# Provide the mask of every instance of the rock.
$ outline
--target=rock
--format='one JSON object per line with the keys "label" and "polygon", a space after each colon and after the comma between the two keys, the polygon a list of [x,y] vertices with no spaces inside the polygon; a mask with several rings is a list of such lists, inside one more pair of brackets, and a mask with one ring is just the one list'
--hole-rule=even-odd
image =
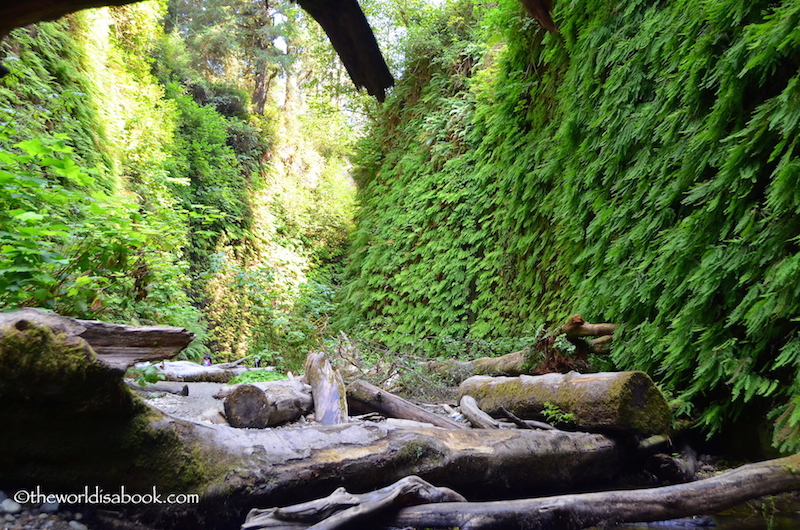
{"label": "rock", "polygon": [[12,499],[7,498],[0,503],[0,508],[8,514],[16,514],[22,511],[22,506],[18,503]]}
{"label": "rock", "polygon": [[57,502],[44,502],[40,507],[41,511],[47,513],[45,514],[53,513],[57,512],[59,508],[59,503]]}
{"label": "rock", "polygon": [[16,520],[15,516],[10,514],[6,514],[4,517],[5,521],[9,522],[13,522]]}
{"label": "rock", "polygon": [[73,520],[69,522],[69,526],[74,529],[77,530],[88,530],[87,526],[76,520]]}
{"label": "rock", "polygon": [[0,503],[8,498],[4,491],[0,490]]}

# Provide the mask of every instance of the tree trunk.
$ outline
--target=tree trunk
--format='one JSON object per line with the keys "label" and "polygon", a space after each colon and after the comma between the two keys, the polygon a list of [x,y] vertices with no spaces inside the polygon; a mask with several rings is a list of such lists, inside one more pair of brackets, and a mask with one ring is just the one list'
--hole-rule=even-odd
{"label": "tree trunk", "polygon": [[456,422],[444,416],[432,413],[400,397],[396,396],[361,380],[351,383],[347,388],[347,398],[351,408],[359,413],[364,413],[376,411],[388,417],[406,419],[429,424],[443,428],[456,429],[468,428],[466,425]]}
{"label": "tree trunk", "polygon": [[665,398],[644,372],[609,372],[592,374],[548,374],[540,376],[499,377],[473,376],[462,383],[459,388],[459,396],[471,395],[476,400],[480,408],[490,415],[499,415],[502,407],[522,418],[540,417],[547,404],[566,422],[585,430],[601,430],[634,431],[644,435],[660,434],[668,431],[671,425],[671,413]]}
{"label": "tree trunk", "polygon": [[800,489],[800,454],[795,456],[747,465],[710,478],[686,484],[656,488],[556,496],[547,498],[477,503],[444,503],[405,508],[385,522],[393,527],[432,528],[457,528],[473,530],[503,529],[508,530],[536,530],[541,529],[578,530],[594,526],[606,527],[628,522],[661,521],[694,515],[716,513],[757,497]]}

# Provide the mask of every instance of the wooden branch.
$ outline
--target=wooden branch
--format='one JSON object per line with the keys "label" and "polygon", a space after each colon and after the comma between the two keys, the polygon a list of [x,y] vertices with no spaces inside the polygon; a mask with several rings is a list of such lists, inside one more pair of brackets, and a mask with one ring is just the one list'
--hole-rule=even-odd
{"label": "wooden branch", "polygon": [[445,416],[432,413],[410,402],[363,381],[359,380],[348,385],[347,390],[348,401],[353,409],[361,413],[372,411],[380,412],[388,417],[412,420],[444,428],[455,429],[464,429],[469,427],[461,423],[456,422]]}
{"label": "wooden branch", "polygon": [[598,337],[608,335],[612,335],[618,327],[618,324],[607,323],[597,324],[587,323],[581,315],[574,315],[567,320],[561,327],[561,332],[565,334],[568,339],[584,337]]}
{"label": "wooden branch", "polygon": [[295,530],[299,528],[308,528],[311,523],[313,530],[335,530],[359,523],[380,513],[412,505],[436,502],[466,502],[463,496],[447,488],[438,488],[414,475],[404,478],[387,487],[360,495],[349,494],[344,488],[339,488],[328,497],[284,508],[254,509],[249,512],[241,529],[246,530]]}
{"label": "wooden branch", "polygon": [[661,521],[701,514],[717,513],[753,498],[800,489],[800,454],[789,457],[747,465],[710,478],[686,484],[656,488],[556,496],[544,498],[476,503],[448,503],[404,508],[390,520],[390,526],[420,528],[454,528],[477,530],[500,529],[544,529],[575,530],[595,526],[605,527],[627,522]]}
{"label": "wooden branch", "polygon": [[503,424],[480,409],[475,399],[468,395],[462,396],[459,404],[461,412],[468,420],[473,427],[483,429],[499,429]]}
{"label": "wooden branch", "polygon": [[502,416],[509,420],[520,429],[531,429],[533,428],[523,420],[501,406],[498,411]]}
{"label": "wooden branch", "polygon": [[324,352],[313,352],[308,354],[305,364],[306,377],[312,388],[312,394],[314,402],[314,417],[317,422],[324,425],[332,425],[348,422],[348,415],[346,389],[340,374],[332,366]]}

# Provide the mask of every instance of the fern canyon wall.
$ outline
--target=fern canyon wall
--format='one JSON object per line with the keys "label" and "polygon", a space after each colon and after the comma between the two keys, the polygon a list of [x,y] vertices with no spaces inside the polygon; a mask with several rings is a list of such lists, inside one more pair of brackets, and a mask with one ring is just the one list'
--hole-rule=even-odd
{"label": "fern canyon wall", "polygon": [[559,32],[549,32],[528,16],[519,0],[362,1],[396,81],[383,104],[355,90],[321,30],[294,3],[253,0],[152,0],[123,7],[91,10],[14,31],[1,45],[10,73],[0,80],[0,306],[35,306],[82,318],[185,326],[199,335],[185,356],[196,361],[209,351],[219,361],[251,355],[285,370],[298,370],[308,350],[331,348],[340,332],[371,345],[376,356],[472,357],[521,350],[574,313],[590,321],[620,323],[610,356],[591,359],[594,370],[645,370],[669,396],[678,415],[710,435],[756,424],[780,451],[800,448],[800,1],[678,0],[555,0],[552,13]]}
{"label": "fern canyon wall", "polygon": [[682,1],[555,1],[553,14],[560,33],[548,33],[527,17],[519,2],[502,0],[494,4],[455,2],[431,25],[411,38],[403,77],[359,148],[357,176],[361,207],[351,253],[345,303],[352,313],[383,332],[384,340],[405,343],[443,335],[481,340],[530,335],[541,325],[559,323],[574,312],[590,320],[624,323],[609,361],[599,361],[598,367],[647,370],[672,397],[679,413],[694,417],[707,432],[717,432],[733,421],[775,422],[774,443],[787,451],[798,448],[800,340],[797,321],[800,311],[799,199],[800,60],[800,2]]}

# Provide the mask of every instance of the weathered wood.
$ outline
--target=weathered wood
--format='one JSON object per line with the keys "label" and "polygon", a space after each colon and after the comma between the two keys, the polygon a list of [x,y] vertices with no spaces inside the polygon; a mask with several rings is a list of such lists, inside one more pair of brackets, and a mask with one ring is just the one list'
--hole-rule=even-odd
{"label": "weathered wood", "polygon": [[335,530],[357,524],[378,514],[408,506],[436,502],[467,502],[464,497],[448,488],[438,488],[414,475],[404,478],[385,488],[358,495],[349,493],[343,488],[339,488],[330,495],[325,498],[283,508],[253,509],[248,514],[240,530],[291,530],[313,526],[314,530]]}
{"label": "weathered wood", "polygon": [[109,366],[123,371],[136,362],[155,361],[173,358],[193,340],[196,335],[183,328],[168,326],[136,326],[95,321],[74,319],[32,308],[0,314],[0,326],[13,326],[21,330],[32,323],[45,325],[68,336],[83,339],[91,346],[100,361]]}
{"label": "weathered wood", "polygon": [[516,376],[524,373],[526,362],[526,350],[521,350],[497,357],[485,357],[469,361],[459,361],[455,359],[448,359],[437,361],[432,361],[425,364],[425,369],[440,376],[447,382],[453,384],[458,384],[467,378],[474,375],[507,376]]}
{"label": "weathered wood", "polygon": [[618,328],[618,324],[608,323],[604,323],[594,324],[586,322],[584,318],[580,315],[573,315],[562,325],[561,330],[568,338],[599,337],[613,335],[614,331]]}
{"label": "weathered wood", "polygon": [[75,491],[87,483],[117,492],[123,483],[129,492],[150,492],[155,485],[159,492],[201,493],[203,502],[179,507],[163,505],[132,506],[128,509],[152,526],[164,528],[238,527],[252,506],[281,506],[320,497],[342,486],[354,491],[369,491],[413,474],[435,484],[450,487],[468,495],[520,495],[530,492],[551,492],[610,481],[624,464],[624,452],[614,439],[598,434],[505,430],[485,430],[397,427],[383,423],[360,423],[278,429],[243,429],[175,419],[150,408],[124,385],[121,373],[98,361],[82,339],[54,333],[45,326],[30,325],[23,330],[8,325],[0,330],[0,404],[0,482],[36,486],[52,491]]}
{"label": "weathered wood", "polygon": [[456,422],[445,416],[432,413],[398,396],[394,395],[366,382],[358,380],[347,386],[347,396],[348,402],[353,410],[359,413],[364,413],[372,411],[376,411],[393,418],[407,419],[430,424],[443,428],[458,429],[468,428],[464,424]]}
{"label": "weathered wood", "polygon": [[542,529],[577,530],[594,526],[609,527],[620,523],[661,521],[701,514],[717,513],[754,498],[800,489],[800,454],[789,457],[746,465],[713,477],[686,484],[656,488],[556,496],[544,498],[476,503],[442,503],[405,508],[384,522],[393,527],[428,528],[457,528],[473,530],[533,530]]}
{"label": "weathered wood", "polygon": [[245,428],[263,428],[277,425],[294,420],[311,411],[313,407],[313,400],[309,386],[297,381],[287,380],[258,385],[247,384],[237,385],[235,389],[225,397],[224,406],[226,419],[232,427]]}
{"label": "weathered wood", "polygon": [[467,419],[473,427],[484,429],[499,429],[508,424],[503,424],[480,409],[475,399],[468,395],[461,397],[459,404],[461,412]]}
{"label": "weathered wood", "polygon": [[323,352],[313,352],[308,354],[305,364],[306,378],[312,389],[314,404],[314,417],[317,422],[324,425],[332,425],[348,422],[348,414],[346,389],[340,374],[332,366]]}
{"label": "weathered wood", "polygon": [[239,366],[233,363],[205,366],[189,361],[166,361],[155,364],[156,366],[163,375],[166,381],[185,382],[207,382],[226,383],[235,377],[251,370],[250,368]]}
{"label": "weathered wood", "polygon": [[634,431],[644,435],[666,433],[671,425],[671,412],[665,398],[644,372],[608,372],[591,374],[548,374],[540,376],[498,377],[474,376],[462,382],[459,388],[459,396],[469,395],[475,398],[480,408],[490,415],[498,415],[502,406],[521,418],[534,418],[539,416],[547,403],[558,408],[561,412],[572,415],[574,425],[581,429],[596,430],[617,430]]}

